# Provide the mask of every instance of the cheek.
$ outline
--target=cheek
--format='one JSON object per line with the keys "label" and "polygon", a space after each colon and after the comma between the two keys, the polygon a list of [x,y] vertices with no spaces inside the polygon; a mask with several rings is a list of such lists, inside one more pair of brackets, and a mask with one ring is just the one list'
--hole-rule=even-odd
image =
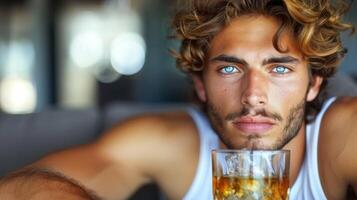
{"label": "cheek", "polygon": [[291,81],[290,83],[284,84],[281,87],[280,95],[287,98],[295,99],[299,100],[301,99],[297,97],[305,97],[307,93],[308,85],[308,81],[305,82],[297,80],[298,81]]}
{"label": "cheek", "polygon": [[275,84],[271,84],[269,91],[269,103],[278,111],[279,109],[281,113],[285,113],[288,112],[289,108],[290,108],[298,103],[300,103],[302,99],[305,99],[308,86],[308,80],[304,81],[297,79],[292,79],[294,80],[290,80],[283,83]]}
{"label": "cheek", "polygon": [[237,100],[237,96],[239,96],[239,84],[235,83],[227,83],[222,81],[218,81],[212,84],[208,84],[206,88],[207,96],[208,100],[212,103],[213,103],[217,106],[224,106],[228,104],[232,104],[229,102],[233,102],[237,103],[236,98]]}

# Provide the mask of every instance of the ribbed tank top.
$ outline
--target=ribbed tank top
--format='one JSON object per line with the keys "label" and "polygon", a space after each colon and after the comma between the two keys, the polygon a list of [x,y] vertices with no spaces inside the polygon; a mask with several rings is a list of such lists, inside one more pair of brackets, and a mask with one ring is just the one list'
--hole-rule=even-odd
{"label": "ribbed tank top", "polygon": [[[290,191],[289,200],[325,200],[327,199],[322,188],[319,175],[317,159],[318,140],[321,121],[325,112],[336,98],[330,98],[324,105],[322,109],[313,122],[307,125],[306,130],[306,149],[304,162],[300,169],[298,176]],[[213,200],[212,186],[211,153],[211,149],[219,149],[219,139],[218,137],[212,128],[209,121],[205,115],[199,111],[194,109],[189,109],[189,113],[196,125],[200,138],[200,155],[195,177],[183,200]]]}

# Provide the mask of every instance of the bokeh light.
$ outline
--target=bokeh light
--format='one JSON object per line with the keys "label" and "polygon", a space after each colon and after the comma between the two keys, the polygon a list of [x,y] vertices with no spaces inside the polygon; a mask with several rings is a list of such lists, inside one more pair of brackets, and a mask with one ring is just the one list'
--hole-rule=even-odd
{"label": "bokeh light", "polygon": [[94,65],[99,62],[102,58],[103,56],[104,46],[103,41],[100,34],[94,31],[87,31],[85,32],[81,32],[76,35],[73,39],[70,45],[70,55],[73,61],[77,66],[85,68],[86,67],[90,67]]}
{"label": "bokeh light", "polygon": [[133,33],[127,32],[129,33],[122,33],[117,36],[114,40],[112,44],[110,53],[111,63],[114,69],[119,73],[125,75],[132,75],[140,71],[144,65],[145,62],[146,46],[145,42],[141,35],[137,33],[131,32]]}
{"label": "bokeh light", "polygon": [[1,66],[1,73],[5,75],[5,76],[10,75],[19,74],[23,76],[30,76],[31,72],[35,59],[35,53],[34,46],[31,40],[25,39],[18,39],[9,42],[8,44],[1,42],[0,45],[0,51],[1,57],[0,55],[1,62],[0,60]]}
{"label": "bokeh light", "polygon": [[36,107],[37,96],[36,95],[36,91],[33,84],[28,80],[16,77],[5,77],[0,83],[0,105],[3,111],[10,113],[16,114],[21,113],[30,113],[34,111]]}

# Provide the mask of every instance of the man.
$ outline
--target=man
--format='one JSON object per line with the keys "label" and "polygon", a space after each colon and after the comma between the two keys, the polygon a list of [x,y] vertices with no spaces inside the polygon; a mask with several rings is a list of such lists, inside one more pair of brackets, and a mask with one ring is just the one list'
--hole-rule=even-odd
{"label": "man", "polygon": [[[333,5],[325,0],[216,0],[206,1],[198,0],[178,12],[173,21],[175,34],[182,42],[181,51],[175,55],[180,68],[192,77],[197,94],[203,105],[207,118],[201,112],[192,109],[187,112],[166,113],[129,119],[124,123],[119,124],[94,143],[56,153],[46,157],[30,166],[31,171],[41,168],[53,170],[75,180],[105,199],[126,199],[141,185],[151,182],[156,182],[169,199],[212,199],[210,157],[210,150],[214,148],[255,149],[289,149],[291,153],[290,186],[290,199],[351,199],[357,190],[357,158],[354,154],[357,150],[357,99],[352,97],[329,99],[321,109],[321,95],[326,79],[334,74],[340,61],[345,53],[340,40],[340,33],[353,27],[342,22],[341,17],[345,10],[344,4]],[[4,181],[8,189],[31,183],[31,189],[42,187],[47,179],[41,177],[31,181],[17,175],[16,178]],[[0,195],[11,193],[4,190]]]}

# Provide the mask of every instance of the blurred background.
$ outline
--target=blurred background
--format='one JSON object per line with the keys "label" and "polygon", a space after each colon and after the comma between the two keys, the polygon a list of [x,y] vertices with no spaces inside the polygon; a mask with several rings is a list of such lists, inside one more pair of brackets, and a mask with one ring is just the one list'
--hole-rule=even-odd
{"label": "blurred background", "polygon": [[[146,102],[185,102],[189,100],[192,93],[189,82],[183,74],[176,69],[174,60],[168,53],[168,48],[178,48],[178,43],[168,38],[170,31],[170,13],[175,0],[4,0],[0,0],[0,110],[9,113],[31,113],[55,106],[69,108],[100,107],[115,101]],[[341,72],[347,74],[357,80],[357,36],[349,37],[345,33],[344,42],[349,52],[342,65]],[[346,19],[357,26],[357,8],[356,1]]]}

